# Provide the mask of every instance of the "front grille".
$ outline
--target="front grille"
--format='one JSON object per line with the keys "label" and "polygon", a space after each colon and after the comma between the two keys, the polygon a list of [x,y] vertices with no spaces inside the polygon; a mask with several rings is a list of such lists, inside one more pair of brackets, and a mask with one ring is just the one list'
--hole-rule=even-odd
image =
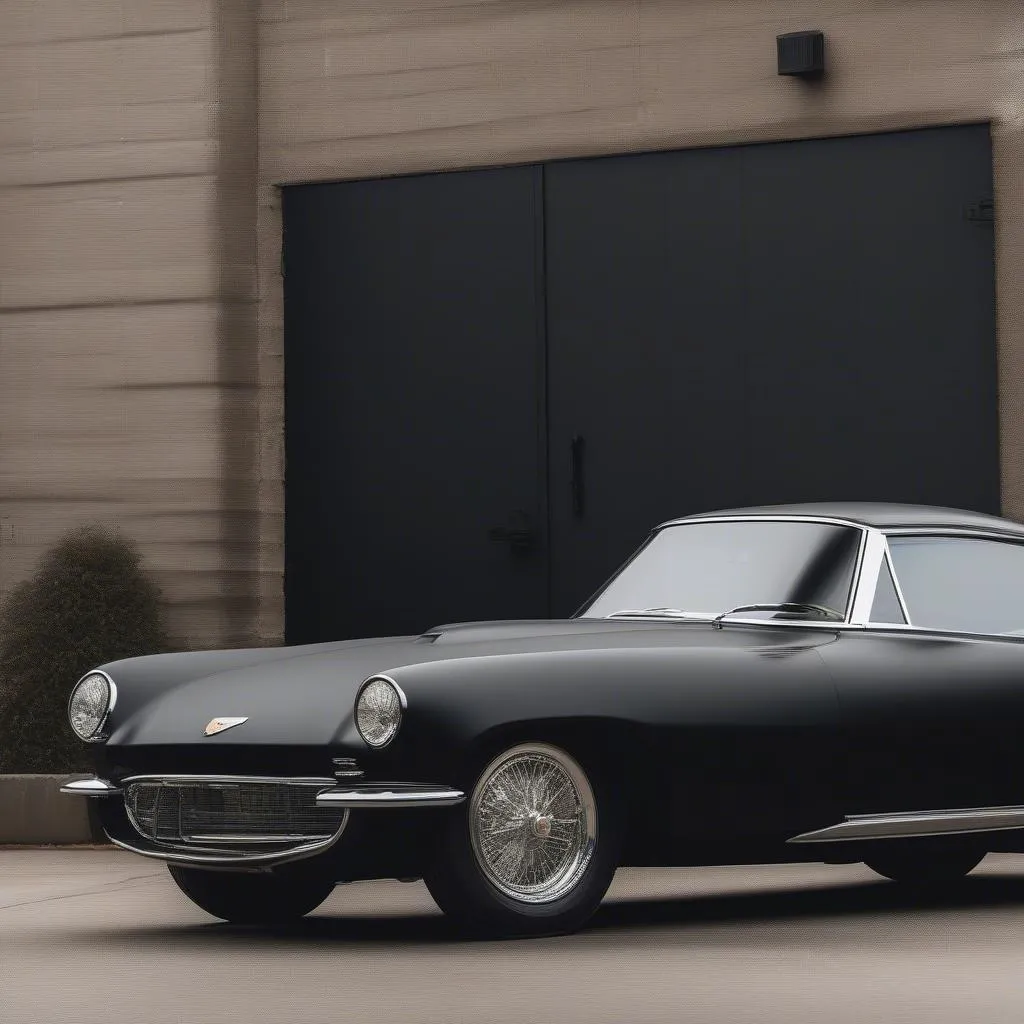
{"label": "front grille", "polygon": [[316,794],[330,785],[330,781],[186,780],[147,779],[126,783],[124,790],[126,808],[135,828],[148,839],[174,846],[230,846],[253,844],[298,844],[331,839],[345,824],[346,812],[342,809],[316,807]]}

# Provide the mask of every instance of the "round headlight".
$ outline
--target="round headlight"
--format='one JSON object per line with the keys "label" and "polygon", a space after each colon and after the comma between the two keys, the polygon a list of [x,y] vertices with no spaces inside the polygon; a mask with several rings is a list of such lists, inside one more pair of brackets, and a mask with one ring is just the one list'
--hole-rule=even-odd
{"label": "round headlight", "polygon": [[116,689],[111,679],[103,673],[96,671],[88,674],[82,678],[74,688],[69,701],[68,713],[71,726],[81,740],[95,742],[104,738],[103,729],[116,700]]}
{"label": "round headlight", "polygon": [[401,723],[402,713],[405,702],[403,693],[394,682],[384,677],[373,677],[364,684],[356,700],[355,720],[358,731],[365,742],[374,747],[385,747],[395,736]]}

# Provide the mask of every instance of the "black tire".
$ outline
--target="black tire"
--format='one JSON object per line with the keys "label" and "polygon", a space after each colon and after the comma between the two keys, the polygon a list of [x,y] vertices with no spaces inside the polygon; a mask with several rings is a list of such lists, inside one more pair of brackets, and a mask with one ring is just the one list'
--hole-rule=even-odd
{"label": "black tire", "polygon": [[[467,800],[445,814],[437,846],[424,880],[434,900],[461,931],[481,937],[528,936],[565,933],[578,929],[592,916],[603,898],[617,869],[622,831],[622,802],[608,781],[588,775],[582,764],[563,749],[546,743],[524,743],[510,747],[481,766]],[[488,815],[488,807],[510,806],[502,791],[501,804],[488,804],[489,779],[499,787],[522,765],[535,763],[543,767],[545,758],[558,766],[540,797],[534,789],[532,816],[506,819],[524,823],[504,826],[499,832],[513,831],[509,841],[488,836],[486,824],[499,819]],[[516,864],[543,864],[539,875],[544,877],[548,857],[556,865],[549,880],[531,893],[512,893],[498,877],[494,858],[503,857],[510,842],[517,844],[523,856],[513,859]],[[566,777],[573,779],[567,795],[563,784]],[[574,801],[579,813],[572,817]],[[552,797],[547,786],[557,790]]]}
{"label": "black tire", "polygon": [[258,925],[278,925],[297,920],[318,907],[332,893],[335,883],[314,872],[304,873],[291,870],[286,872],[258,873],[207,870],[168,865],[170,875],[181,890],[190,900],[210,915],[235,924]]}
{"label": "black tire", "polygon": [[986,855],[986,851],[973,844],[937,839],[904,840],[895,840],[881,847],[864,861],[867,867],[882,876],[907,887],[918,888],[930,888],[955,883],[970,873]]}

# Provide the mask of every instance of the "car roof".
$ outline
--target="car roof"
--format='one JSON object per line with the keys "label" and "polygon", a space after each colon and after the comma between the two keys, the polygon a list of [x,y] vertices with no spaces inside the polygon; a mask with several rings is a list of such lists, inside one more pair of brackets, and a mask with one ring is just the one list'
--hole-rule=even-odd
{"label": "car roof", "polygon": [[702,513],[680,518],[661,524],[665,526],[694,522],[722,516],[751,518],[784,516],[838,519],[880,529],[911,528],[947,528],[1000,533],[1024,538],[1024,525],[997,516],[965,510],[932,506],[875,502],[817,502],[736,508]]}

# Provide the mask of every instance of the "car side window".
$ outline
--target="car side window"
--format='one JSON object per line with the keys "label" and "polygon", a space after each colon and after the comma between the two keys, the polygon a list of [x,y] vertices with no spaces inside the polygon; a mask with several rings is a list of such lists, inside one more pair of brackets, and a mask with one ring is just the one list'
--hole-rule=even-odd
{"label": "car side window", "polygon": [[870,621],[875,623],[906,624],[906,619],[903,613],[888,562],[884,560],[877,582],[870,613]]}
{"label": "car side window", "polygon": [[943,536],[898,536],[889,538],[890,554],[911,624],[928,628],[985,633],[1019,633],[1024,631],[1024,545],[1008,541]]}

